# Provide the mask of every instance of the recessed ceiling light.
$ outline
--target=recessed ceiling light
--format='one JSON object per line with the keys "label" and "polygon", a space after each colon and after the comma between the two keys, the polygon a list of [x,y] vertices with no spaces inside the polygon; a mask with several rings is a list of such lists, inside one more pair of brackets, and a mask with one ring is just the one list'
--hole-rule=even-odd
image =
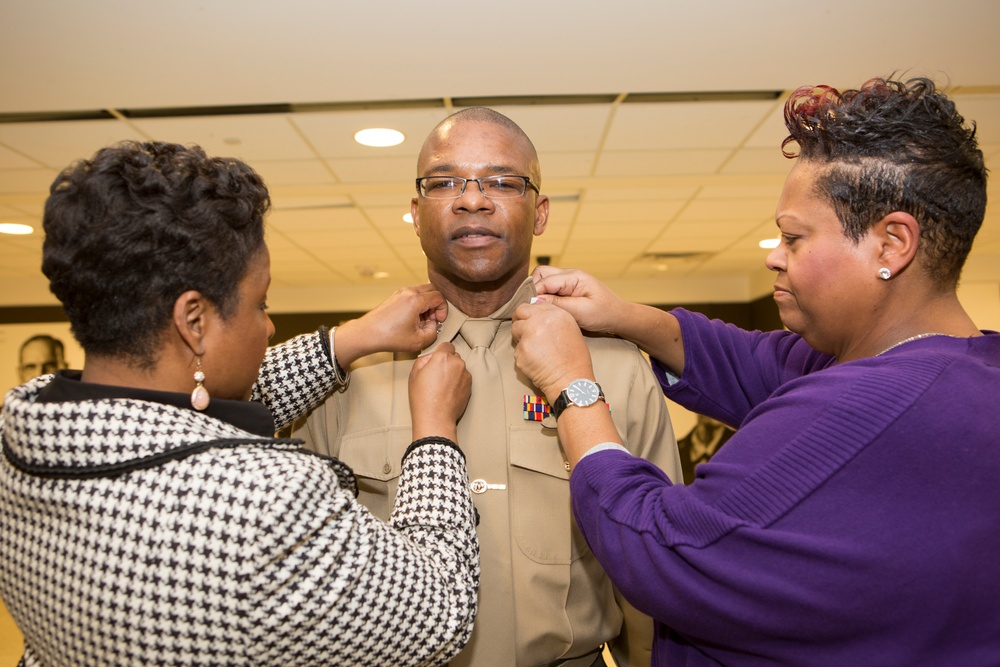
{"label": "recessed ceiling light", "polygon": [[374,147],[386,147],[398,145],[403,142],[405,138],[403,134],[396,130],[384,128],[369,128],[358,131],[354,136],[355,140],[362,145]]}
{"label": "recessed ceiling light", "polygon": [[770,239],[766,239],[759,242],[759,247],[766,249],[772,249],[777,247],[780,243],[780,239],[776,238],[772,238]]}
{"label": "recessed ceiling light", "polygon": [[34,229],[28,225],[16,223],[0,223],[0,233],[15,235],[29,235],[33,233]]}
{"label": "recessed ceiling light", "polygon": [[402,216],[403,221],[409,224],[413,224],[413,219],[411,213],[408,212]]}

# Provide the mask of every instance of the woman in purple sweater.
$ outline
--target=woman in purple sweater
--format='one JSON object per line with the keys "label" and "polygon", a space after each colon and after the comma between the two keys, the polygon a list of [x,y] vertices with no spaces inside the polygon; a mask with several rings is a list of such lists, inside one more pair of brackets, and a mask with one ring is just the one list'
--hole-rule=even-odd
{"label": "woman in purple sweater", "polygon": [[[926,79],[901,82],[878,79],[844,93],[825,87],[796,90],[786,105],[784,116],[798,153],[775,214],[782,241],[765,262],[775,273],[774,297],[788,331],[750,332],[679,309],[669,312],[622,301],[591,276],[540,266],[535,276],[542,303],[519,308],[514,323],[518,364],[561,410],[559,434],[574,467],[571,483],[574,511],[586,539],[618,588],[634,605],[657,620],[656,665],[1000,665],[1000,354],[1000,334],[979,331],[956,298],[957,279],[985,214],[986,169],[974,135],[951,102]],[[687,486],[673,485],[660,470],[623,450],[607,410],[566,390],[596,380],[579,328],[627,337],[649,353],[669,398],[740,429]]]}

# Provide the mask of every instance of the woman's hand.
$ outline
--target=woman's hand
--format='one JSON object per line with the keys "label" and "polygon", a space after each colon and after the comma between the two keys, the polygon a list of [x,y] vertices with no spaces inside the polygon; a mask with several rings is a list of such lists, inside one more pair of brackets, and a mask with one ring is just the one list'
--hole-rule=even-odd
{"label": "woman's hand", "polygon": [[357,359],[375,352],[418,352],[435,342],[439,325],[447,317],[447,303],[441,293],[428,284],[415,286],[399,289],[372,310],[361,317],[338,326],[335,333],[334,349],[338,361],[345,370]]}
{"label": "woman's hand", "polygon": [[594,332],[614,334],[616,324],[620,319],[620,313],[628,304],[595,278],[579,270],[563,270],[555,267],[542,265],[537,267],[532,274],[540,301],[556,305],[572,314],[580,328]]}
{"label": "woman's hand", "polygon": [[442,436],[457,442],[457,422],[464,412],[471,394],[472,378],[465,365],[464,360],[456,353],[453,344],[445,342],[439,345],[432,354],[419,357],[411,370],[408,386],[412,425],[412,438],[416,440],[425,437]]}
{"label": "woman's hand", "polygon": [[[595,377],[589,350],[579,328],[571,315],[560,307],[545,303],[523,304],[516,309],[513,319],[512,336],[516,342],[515,363],[545,395],[550,405],[554,405],[560,393],[574,380],[580,378],[601,380]],[[599,405],[573,409],[563,413],[557,420],[559,438],[570,464],[574,468],[585,452],[595,445],[604,442],[622,442],[604,402]]]}
{"label": "woman's hand", "polygon": [[679,376],[683,373],[685,363],[683,338],[679,323],[672,314],[654,307],[628,302],[617,296],[601,282],[589,275],[577,270],[564,270],[545,265],[536,267],[532,275],[540,301],[552,304],[570,313],[581,328],[589,331],[614,335],[631,341],[652,357],[658,360]]}
{"label": "woman's hand", "polygon": [[542,390],[551,405],[563,389],[573,380],[580,378],[595,379],[590,354],[579,327],[567,310],[547,303],[523,304],[516,309],[513,316],[512,336],[516,344],[514,356],[517,368],[527,375],[535,386]]}

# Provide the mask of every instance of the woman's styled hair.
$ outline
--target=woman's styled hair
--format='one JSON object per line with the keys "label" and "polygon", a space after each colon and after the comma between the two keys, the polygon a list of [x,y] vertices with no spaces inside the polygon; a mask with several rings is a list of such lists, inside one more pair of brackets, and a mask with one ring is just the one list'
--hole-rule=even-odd
{"label": "woman's styled hair", "polygon": [[781,145],[786,157],[797,157],[785,147],[794,142],[798,145],[798,158],[809,162],[829,165],[817,183],[819,194],[830,202],[843,225],[845,235],[857,242],[875,223],[893,211],[909,212],[919,223],[923,266],[942,285],[955,286],[985,214],[987,170],[975,136],[975,125],[968,129],[953,102],[928,79],[916,78],[903,82],[875,77],[857,90],[840,91],[827,86],[798,88],[789,98],[784,109],[785,123],[790,134]]}
{"label": "woman's styled hair", "polygon": [[254,257],[264,248],[263,218],[271,203],[261,176],[239,159],[208,157],[200,147],[158,142],[126,142],[99,150],[92,158],[71,164],[53,182],[45,208],[42,270],[50,282],[50,289],[63,304],[75,337],[88,355],[128,357],[131,364],[148,367],[154,363],[157,342],[171,318],[176,298],[189,289],[199,291],[215,304],[224,318],[231,315],[238,303],[238,287]]}

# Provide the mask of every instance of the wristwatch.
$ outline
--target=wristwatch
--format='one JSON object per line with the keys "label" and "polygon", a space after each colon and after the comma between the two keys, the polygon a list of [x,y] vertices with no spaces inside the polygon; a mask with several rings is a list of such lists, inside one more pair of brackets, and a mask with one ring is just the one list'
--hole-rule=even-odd
{"label": "wristwatch", "polygon": [[552,413],[557,419],[568,406],[573,405],[584,407],[594,404],[599,400],[606,400],[603,391],[598,383],[587,379],[580,378],[571,382],[567,388],[562,391],[552,406]]}

